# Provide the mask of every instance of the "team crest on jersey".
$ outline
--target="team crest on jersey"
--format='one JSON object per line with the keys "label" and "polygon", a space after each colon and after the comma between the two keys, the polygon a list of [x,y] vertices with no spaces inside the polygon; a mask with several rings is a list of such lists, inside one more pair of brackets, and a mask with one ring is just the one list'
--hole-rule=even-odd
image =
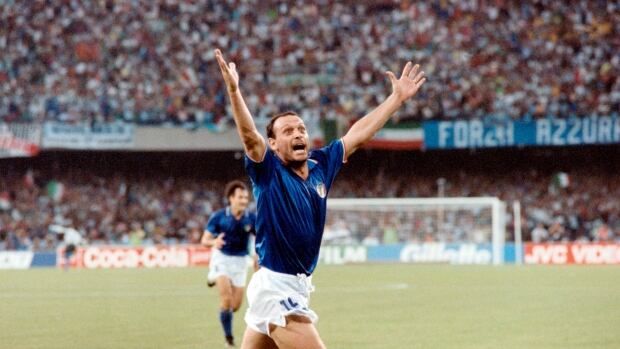
{"label": "team crest on jersey", "polygon": [[321,198],[325,198],[327,194],[326,188],[324,184],[323,183],[319,183],[315,188],[318,194]]}
{"label": "team crest on jersey", "polygon": [[250,224],[246,224],[244,227],[244,229],[246,232],[250,232],[251,228],[251,225]]}

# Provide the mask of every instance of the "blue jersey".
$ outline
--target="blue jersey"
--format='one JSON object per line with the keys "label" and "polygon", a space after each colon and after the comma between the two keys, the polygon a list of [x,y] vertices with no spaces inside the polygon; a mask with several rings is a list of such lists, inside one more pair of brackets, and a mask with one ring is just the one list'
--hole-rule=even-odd
{"label": "blue jersey", "polygon": [[227,255],[236,256],[243,256],[248,255],[248,250],[249,234],[255,234],[255,229],[256,215],[247,211],[237,220],[232,213],[230,207],[226,207],[215,212],[210,218],[207,224],[206,230],[216,237],[221,233],[225,234],[224,238],[225,244],[221,247],[221,252]]}
{"label": "blue jersey", "polygon": [[277,272],[289,274],[302,274],[310,275],[316,267],[325,221],[327,195],[334,179],[344,161],[345,150],[342,140],[338,140],[325,147],[311,152],[308,161],[309,173],[308,178],[304,180],[283,164],[274,152],[267,148],[264,159],[259,164],[246,157],[246,169],[253,183],[253,193],[257,203],[257,220],[256,249],[260,265]]}

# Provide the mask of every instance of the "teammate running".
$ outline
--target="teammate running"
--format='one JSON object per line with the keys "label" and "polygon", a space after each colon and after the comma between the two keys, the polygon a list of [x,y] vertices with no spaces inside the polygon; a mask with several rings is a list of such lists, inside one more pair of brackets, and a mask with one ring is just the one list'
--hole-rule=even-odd
{"label": "teammate running", "polygon": [[255,215],[246,210],[249,202],[249,193],[246,185],[240,181],[232,181],[226,185],[225,194],[229,203],[227,207],[217,211],[211,216],[201,240],[202,245],[213,247],[207,280],[209,287],[217,285],[220,298],[220,312],[219,317],[226,339],[226,346],[234,347],[234,339],[232,331],[232,325],[233,313],[239,309],[242,302],[247,276],[248,263],[247,262],[249,235],[255,233]]}

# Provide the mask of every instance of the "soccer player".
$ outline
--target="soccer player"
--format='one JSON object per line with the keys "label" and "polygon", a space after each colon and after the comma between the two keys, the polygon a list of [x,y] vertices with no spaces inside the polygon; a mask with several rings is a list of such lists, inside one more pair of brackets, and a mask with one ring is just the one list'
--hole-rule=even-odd
{"label": "soccer player", "polygon": [[234,347],[234,338],[232,332],[232,325],[233,313],[239,309],[242,302],[247,275],[248,263],[247,265],[248,245],[250,234],[255,234],[255,214],[248,212],[249,194],[247,186],[242,181],[233,181],[226,184],[225,193],[230,205],[215,212],[210,218],[201,240],[203,245],[212,247],[212,251],[207,280],[209,287],[216,285],[220,295],[220,312],[219,317],[226,339],[226,346]]}
{"label": "soccer player", "polygon": [[256,128],[239,88],[239,77],[234,62],[227,63],[219,50],[215,50],[215,55],[225,82],[238,132],[244,147],[246,168],[252,183],[257,205],[257,224],[256,247],[260,268],[253,276],[248,287],[248,308],[245,318],[247,325],[241,349],[274,348],[287,349],[291,348],[320,349],[325,347],[313,323],[319,318],[309,307],[309,295],[313,290],[311,275],[317,263],[326,214],[326,198],[335,177],[342,165],[358,148],[371,139],[406,100],[414,96],[425,81],[424,73],[410,62],[406,64],[399,79],[391,71],[385,72],[392,85],[392,94],[375,109],[354,124],[344,136],[323,148],[309,152],[309,138],[303,121],[295,112],[287,112],[273,116],[267,126],[267,141],[263,138]]}
{"label": "soccer player", "polygon": [[71,265],[71,261],[76,251],[78,246],[86,242],[82,237],[80,233],[76,229],[69,227],[65,227],[61,225],[50,225],[49,229],[57,234],[62,236],[64,248],[64,255],[63,253],[64,260],[61,258],[59,259],[65,271],[69,270]]}

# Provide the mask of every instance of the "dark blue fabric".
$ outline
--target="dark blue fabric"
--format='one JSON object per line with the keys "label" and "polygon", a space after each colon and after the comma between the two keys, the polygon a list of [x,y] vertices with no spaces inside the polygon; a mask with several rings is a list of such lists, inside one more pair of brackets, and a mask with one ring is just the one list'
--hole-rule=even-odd
{"label": "dark blue fabric", "polygon": [[247,171],[252,181],[254,196],[257,202],[256,247],[260,265],[277,272],[289,274],[302,274],[310,275],[316,267],[325,221],[327,196],[333,181],[344,161],[344,145],[340,139],[327,146],[311,152],[308,160],[309,176],[304,180],[284,165],[274,152],[268,149],[263,160],[257,164],[246,156],[245,162]]}

